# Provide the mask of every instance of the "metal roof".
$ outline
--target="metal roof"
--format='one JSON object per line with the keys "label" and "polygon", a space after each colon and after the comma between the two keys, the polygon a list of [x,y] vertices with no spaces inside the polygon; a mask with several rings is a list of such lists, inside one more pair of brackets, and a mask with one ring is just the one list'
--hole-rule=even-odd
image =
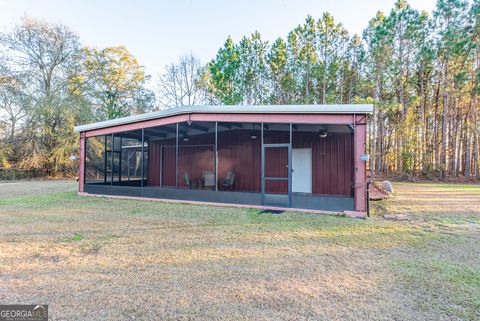
{"label": "metal roof", "polygon": [[269,113],[276,114],[371,114],[373,110],[373,104],[331,104],[327,105],[226,105],[204,106],[184,106],[153,112],[94,123],[74,127],[75,132],[81,132],[103,128],[161,118],[183,114],[204,113],[224,113],[247,114]]}

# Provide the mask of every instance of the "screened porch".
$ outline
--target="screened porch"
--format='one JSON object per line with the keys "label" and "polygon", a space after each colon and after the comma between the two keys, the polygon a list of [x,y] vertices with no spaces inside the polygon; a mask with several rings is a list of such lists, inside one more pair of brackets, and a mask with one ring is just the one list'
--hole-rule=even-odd
{"label": "screened porch", "polygon": [[337,211],[354,210],[353,189],[353,131],[350,125],[319,124],[220,122],[188,121],[86,138],[85,146],[85,193],[115,195],[210,202],[318,209]]}

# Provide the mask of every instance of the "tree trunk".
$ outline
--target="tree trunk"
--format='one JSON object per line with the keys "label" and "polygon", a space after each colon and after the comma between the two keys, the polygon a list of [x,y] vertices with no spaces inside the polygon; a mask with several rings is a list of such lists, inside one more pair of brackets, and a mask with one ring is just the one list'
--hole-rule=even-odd
{"label": "tree trunk", "polygon": [[377,127],[376,110],[375,105],[374,105],[372,118],[371,125],[372,134],[371,139],[371,156],[369,164],[370,166],[370,175],[372,179],[375,177],[375,167],[376,147],[376,125]]}
{"label": "tree trunk", "polygon": [[458,128],[459,126],[458,135],[457,133],[458,139],[456,145],[455,143],[456,153],[455,157],[454,170],[455,176],[457,176],[460,174],[462,161],[462,152],[464,145],[463,143],[464,139],[463,120],[460,120],[460,124],[459,125],[457,124]]}
{"label": "tree trunk", "polygon": [[437,88],[435,96],[435,101],[434,118],[433,127],[434,125],[433,132],[433,162],[434,168],[436,171],[439,164],[439,159],[440,159],[438,151],[438,116],[439,102],[440,82],[438,82]]}
{"label": "tree trunk", "polygon": [[378,125],[377,126],[377,136],[375,145],[376,149],[375,158],[375,174],[384,173],[383,160],[382,161],[383,155],[383,126],[382,111],[378,109],[376,117]]}
{"label": "tree trunk", "polygon": [[10,138],[12,141],[13,142],[15,137],[16,123],[16,119],[12,117],[11,121]]}
{"label": "tree trunk", "polygon": [[478,117],[478,110],[477,103],[478,95],[475,93],[473,105],[474,106],[473,113],[473,127],[474,125],[473,132],[473,137],[474,145],[473,150],[474,172],[474,176],[478,179],[480,179],[480,163],[478,158],[479,156],[479,139],[478,134],[479,130]]}
{"label": "tree trunk", "polygon": [[456,168],[458,163],[457,152],[459,140],[459,134],[461,131],[461,124],[457,116],[453,113],[457,111],[457,100],[458,99],[454,98],[453,110],[451,112],[451,118],[449,127],[451,132],[450,133],[452,139],[450,141],[450,147],[449,149],[451,153],[450,155],[449,172],[455,176],[457,175]]}
{"label": "tree trunk", "polygon": [[471,144],[472,142],[471,137],[470,124],[467,124],[466,140],[465,155],[465,165],[464,169],[465,174],[464,174],[467,179],[469,179],[471,175]]}
{"label": "tree trunk", "polygon": [[328,29],[327,27],[325,34],[324,53],[324,64],[323,77],[322,86],[323,84],[322,91],[322,103],[325,104],[326,104],[326,93],[327,73],[327,62],[328,54],[327,50],[328,44]]}
{"label": "tree trunk", "polygon": [[443,114],[442,139],[441,162],[441,178],[446,180],[447,172],[446,174],[448,161],[447,160],[447,132],[448,110],[448,94],[447,87],[448,65],[447,61],[444,68],[443,83]]}
{"label": "tree trunk", "polygon": [[403,145],[403,139],[401,131],[402,131],[401,118],[400,112],[398,115],[397,124],[396,138],[397,152],[397,175],[402,177],[403,173],[403,149],[402,151]]}

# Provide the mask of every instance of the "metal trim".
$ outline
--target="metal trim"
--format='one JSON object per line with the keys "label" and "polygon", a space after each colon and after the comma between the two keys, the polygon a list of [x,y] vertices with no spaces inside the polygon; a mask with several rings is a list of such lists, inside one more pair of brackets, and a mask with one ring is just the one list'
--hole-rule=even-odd
{"label": "metal trim", "polygon": [[288,143],[280,143],[276,144],[263,144],[263,147],[271,148],[280,147],[288,147],[291,145]]}
{"label": "metal trim", "polygon": [[172,116],[187,114],[189,115],[197,113],[209,113],[214,114],[219,113],[242,114],[305,114],[371,114],[373,111],[373,104],[333,104],[331,105],[238,105],[230,106],[226,105],[202,106],[183,106],[175,108],[171,108],[160,111],[131,116],[100,122],[76,126],[75,125],[74,132],[80,132],[103,128],[155,119],[164,118]]}

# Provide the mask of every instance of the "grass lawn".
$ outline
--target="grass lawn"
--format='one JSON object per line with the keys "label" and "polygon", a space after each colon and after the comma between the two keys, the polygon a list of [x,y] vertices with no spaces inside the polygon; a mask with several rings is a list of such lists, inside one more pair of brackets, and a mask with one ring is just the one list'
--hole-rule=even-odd
{"label": "grass lawn", "polygon": [[[480,189],[479,185],[394,183],[395,198],[373,204],[375,216],[367,220],[303,213],[263,214],[257,210],[148,202],[75,196],[76,182],[63,181],[0,183],[0,303],[48,303],[51,320],[355,320],[480,320]],[[407,221],[386,220],[377,213],[408,214]]]}

